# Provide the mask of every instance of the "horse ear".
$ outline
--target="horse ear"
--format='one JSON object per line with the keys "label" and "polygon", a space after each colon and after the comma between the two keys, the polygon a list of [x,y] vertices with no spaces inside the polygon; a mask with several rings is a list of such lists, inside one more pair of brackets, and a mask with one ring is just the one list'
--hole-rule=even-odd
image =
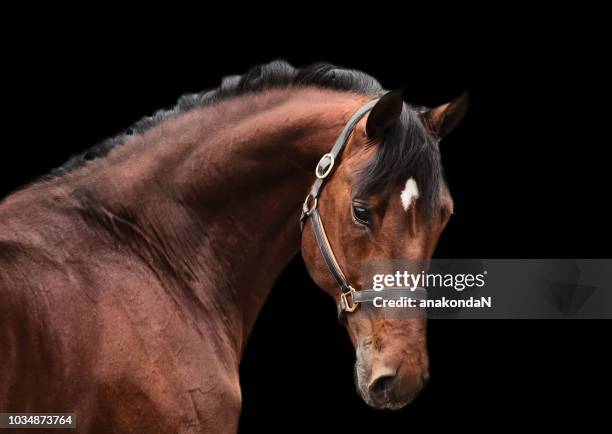
{"label": "horse ear", "polygon": [[382,96],[369,113],[366,125],[366,133],[368,137],[376,139],[381,139],[387,129],[399,121],[403,106],[403,99],[402,90],[395,90],[389,92]]}
{"label": "horse ear", "polygon": [[466,114],[469,103],[469,94],[465,91],[462,95],[450,102],[442,105],[420,114],[422,120],[431,133],[440,139],[446,136],[460,124]]}

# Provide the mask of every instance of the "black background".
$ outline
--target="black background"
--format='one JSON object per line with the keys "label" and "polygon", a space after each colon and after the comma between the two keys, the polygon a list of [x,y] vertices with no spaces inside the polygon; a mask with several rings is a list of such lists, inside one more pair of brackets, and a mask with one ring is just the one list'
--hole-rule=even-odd
{"label": "black background", "polygon": [[[609,258],[609,188],[607,146],[602,135],[605,99],[598,83],[603,52],[597,45],[598,35],[588,34],[577,40],[573,27],[544,28],[519,40],[524,23],[515,23],[504,38],[490,33],[492,25],[468,38],[453,33],[439,42],[426,34],[403,32],[401,36],[379,32],[380,40],[370,37],[348,38],[332,27],[323,28],[316,39],[292,33],[278,34],[262,41],[246,36],[239,42],[207,35],[186,46],[184,39],[148,33],[129,39],[82,41],[78,32],[63,36],[49,34],[8,46],[5,55],[3,138],[0,160],[1,194],[5,194],[64,162],[69,156],[119,132],[141,117],[173,104],[181,94],[217,86],[222,76],[244,72],[255,64],[281,57],[298,66],[321,60],[363,70],[378,78],[386,88],[404,86],[406,101],[433,106],[447,101],[469,88],[472,103],[464,123],[441,144],[447,177],[455,202],[455,214],[440,243],[436,257],[461,258]],[[344,330],[336,322],[334,305],[309,279],[298,256],[279,281],[256,326],[242,366],[244,408],[240,432],[291,432],[299,428],[359,433],[478,428],[549,429],[575,423],[582,427],[603,416],[601,412],[610,407],[610,324],[604,321],[460,321],[446,320],[429,321],[431,383],[415,403],[400,412],[378,412],[367,407],[353,391],[354,352]],[[299,294],[305,289],[312,294],[305,302]]]}

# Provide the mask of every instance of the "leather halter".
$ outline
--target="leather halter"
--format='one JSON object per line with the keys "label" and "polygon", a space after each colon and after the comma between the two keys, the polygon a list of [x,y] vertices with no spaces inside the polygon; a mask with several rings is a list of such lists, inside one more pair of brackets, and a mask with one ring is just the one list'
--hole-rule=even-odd
{"label": "leather halter", "polygon": [[329,153],[322,156],[315,169],[316,179],[304,201],[300,218],[300,227],[302,231],[306,221],[310,216],[315,239],[326,264],[341,290],[338,306],[338,314],[340,318],[345,312],[354,312],[358,307],[360,303],[371,302],[376,298],[387,300],[397,300],[403,297],[422,298],[425,292],[425,288],[404,288],[376,290],[368,289],[357,290],[349,284],[341,268],[336,259],[326,234],[318,209],[318,199],[326,181],[333,172],[340,155],[344,149],[356,125],[377,103],[379,97],[368,102],[353,114],[343,129]]}

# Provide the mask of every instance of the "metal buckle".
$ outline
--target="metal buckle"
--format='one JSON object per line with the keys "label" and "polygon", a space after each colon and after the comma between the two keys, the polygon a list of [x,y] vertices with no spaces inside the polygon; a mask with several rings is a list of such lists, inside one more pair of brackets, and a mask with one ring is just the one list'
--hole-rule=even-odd
{"label": "metal buckle", "polygon": [[[312,193],[309,193],[306,197],[303,204],[303,207],[302,207],[304,215],[309,216],[312,212],[317,206],[318,202],[317,198],[312,195]],[[313,199],[312,206],[309,206],[310,199]]]}
{"label": "metal buckle", "polygon": [[[354,302],[353,299],[353,295],[355,291],[353,287],[349,285],[349,292],[343,293],[345,292],[341,292],[341,295],[340,295],[343,307],[344,306],[344,311],[351,313],[355,311],[358,308],[359,304]],[[349,303],[347,298],[350,294],[351,298],[351,302]]]}
{"label": "metal buckle", "polygon": [[[333,168],[335,163],[335,159],[333,155],[330,153],[326,153],[328,154],[323,155],[319,161],[316,167],[315,172],[317,178],[322,179],[326,178],[331,172]],[[329,166],[325,169],[323,173],[319,173],[322,167],[322,165],[326,159],[329,159]]]}

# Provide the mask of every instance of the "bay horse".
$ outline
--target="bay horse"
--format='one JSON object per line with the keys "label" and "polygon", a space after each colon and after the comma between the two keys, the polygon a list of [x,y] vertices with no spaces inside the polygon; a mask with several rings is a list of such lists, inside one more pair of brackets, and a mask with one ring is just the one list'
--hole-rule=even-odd
{"label": "bay horse", "polygon": [[[76,156],[47,176],[6,197],[0,204],[0,412],[75,412],[79,433],[237,432],[241,404],[239,364],[254,323],[278,275],[299,250],[314,282],[342,306],[343,321],[356,350],[356,390],[372,408],[399,409],[414,399],[429,378],[425,319],[385,319],[349,300],[368,283],[361,281],[360,263],[373,258],[430,258],[454,205],[442,175],[439,141],[461,121],[467,105],[465,96],[431,110],[407,105],[399,92],[386,92],[378,81],[363,72],[322,64],[297,69],[281,60],[253,68],[244,75],[225,78],[218,89],[182,97],[172,110],[157,112],[120,136]],[[324,254],[315,224],[324,224],[325,241],[350,290],[346,294]],[[329,151],[344,133],[341,154]],[[315,199],[310,193],[324,174]],[[316,208],[318,222],[311,217]]]}

